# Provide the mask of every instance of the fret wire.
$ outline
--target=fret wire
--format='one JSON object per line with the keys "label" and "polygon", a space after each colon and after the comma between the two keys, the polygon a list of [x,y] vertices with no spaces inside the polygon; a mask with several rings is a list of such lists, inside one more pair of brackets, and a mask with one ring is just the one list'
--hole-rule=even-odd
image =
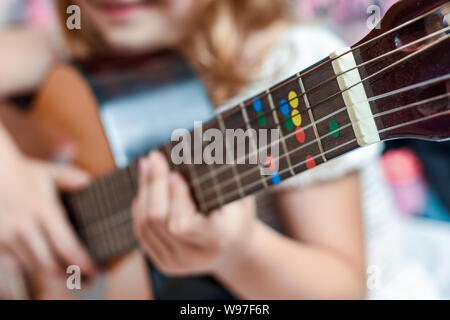
{"label": "fret wire", "polygon": [[343,55],[344,55],[344,54],[343,53]]}
{"label": "fret wire", "polygon": [[[115,242],[109,231],[110,231],[112,226],[109,222],[109,220],[101,220],[107,222],[101,225],[103,226],[101,226],[105,232],[104,233],[105,238],[108,242],[108,244],[105,249],[107,249],[105,251],[101,253],[101,256],[106,255],[108,251],[112,248],[115,248],[116,243]],[[98,186],[95,190],[97,197],[101,202],[102,196],[102,192],[104,185],[105,179],[101,179],[99,182]],[[101,214],[104,219],[108,217],[107,212],[111,212],[105,208],[109,207],[110,201],[105,201],[109,203],[105,205],[103,205],[101,210]]]}
{"label": "fret wire", "polygon": [[[388,132],[388,131],[396,129],[400,127],[412,124],[422,122],[428,120],[445,115],[446,115],[450,116],[450,109],[449,111],[445,111],[422,118],[411,121],[410,121],[389,127],[379,131],[382,132]],[[338,150],[348,145],[357,141],[357,139],[355,138],[351,140],[337,146],[329,150],[325,151],[325,153],[330,153]],[[303,161],[303,162],[295,165],[295,167],[302,165],[306,163],[306,161]],[[226,195],[226,197],[230,197],[234,195],[232,191],[231,193]],[[316,159],[322,155],[318,154],[313,157],[313,159]],[[252,187],[252,184],[248,184],[250,185],[244,186],[244,190],[246,188]]]}
{"label": "fret wire", "polygon": [[[326,80],[313,87],[306,92],[308,92],[319,87],[324,84],[332,80],[334,80],[348,72],[368,64],[375,62],[381,58],[397,52],[433,37],[438,34],[443,33],[450,29],[450,27],[447,27],[431,34],[414,41],[396,49],[390,51],[382,55],[380,55],[355,67]],[[332,62],[350,53],[354,53],[358,49],[364,45],[368,44],[373,41],[382,36],[387,35],[394,30],[390,30],[390,31],[360,45],[340,54],[340,55],[317,64],[309,69],[303,72],[302,75],[306,75],[322,67],[327,63]],[[294,76],[293,78],[283,81],[271,89],[272,91],[277,90],[289,84],[298,79]],[[257,96],[257,97],[244,102],[244,108],[249,107],[257,99],[261,99],[265,97],[266,93],[262,94]],[[431,12],[436,10],[432,10]]]}
{"label": "fret wire", "polygon": [[[109,202],[109,208],[108,212],[118,212],[122,200],[126,194],[125,192],[120,192],[121,196],[117,195],[116,190],[116,186],[114,182],[117,176],[123,176],[124,171],[120,170],[117,174],[105,179],[104,188],[109,187],[110,189],[110,194],[112,194],[114,199],[113,201],[106,200],[106,202]],[[118,239],[121,239],[123,242],[123,238],[114,235],[114,230],[116,227],[116,223],[113,222],[113,219],[109,220],[110,216],[105,217],[106,224],[107,232],[113,240],[114,247],[110,247],[108,251],[103,253],[102,258],[109,255],[113,251],[117,251],[119,243],[118,244]],[[120,190],[120,185],[119,188]]]}
{"label": "fret wire", "polygon": [[[317,142],[317,139],[315,139],[305,143],[298,147],[293,150],[289,151],[288,154],[284,154],[274,160],[278,160],[285,157],[290,154],[301,151],[303,149]],[[340,129],[337,129],[326,134],[318,138],[325,138],[331,135],[339,130],[343,130],[351,126],[352,124],[353,123],[348,123],[340,127]],[[242,177],[247,176],[245,175],[251,174],[254,169],[251,169],[240,176]],[[230,183],[228,182],[231,180],[228,180],[224,182],[225,185]],[[297,165],[292,166],[295,168],[296,166]]]}
{"label": "fret wire", "polygon": [[[222,205],[224,204],[223,200],[222,191],[217,178],[217,174],[216,172],[211,166],[207,165],[207,168],[210,173],[210,177],[211,177],[213,183],[213,187],[215,191],[220,204]],[[202,145],[202,150],[205,146],[205,144],[202,138],[201,137]],[[194,134],[195,136],[195,132],[194,130]],[[194,147],[194,151],[195,153],[195,149]]]}
{"label": "fret wire", "polygon": [[[348,145],[357,141],[356,138],[353,139],[337,146],[329,150],[325,151],[325,153],[330,153],[338,150]],[[293,167],[295,168],[304,164],[307,164],[305,163],[309,160],[304,160],[306,161],[303,161],[294,165]],[[235,192],[231,192],[227,194],[226,193],[225,198],[233,198]],[[255,185],[255,182],[254,182],[244,186],[244,190],[252,187]],[[313,156],[313,159],[317,159],[317,158],[321,157],[321,154],[320,154]],[[280,174],[282,174],[288,171],[290,169],[287,169],[280,171]]]}
{"label": "fret wire", "polygon": [[[124,196],[120,197],[116,194],[116,190],[115,179],[117,176],[118,175],[112,176],[111,175],[110,179],[107,179],[105,184],[104,187],[109,187],[111,191],[108,193],[113,194],[113,196],[115,204],[114,203],[107,200],[106,202],[110,202],[110,211],[108,212],[113,212],[117,211],[122,207],[121,204],[121,200],[125,198],[124,197],[126,194],[125,191],[120,193]],[[118,244],[118,239],[122,239],[119,237],[112,237],[115,241],[116,247]],[[119,173],[117,173],[122,175],[123,171],[119,171]],[[129,192],[129,187],[128,189],[126,192]],[[119,188],[120,190],[120,186],[119,184]],[[127,207],[127,205],[124,206]],[[112,229],[111,227],[110,230]]]}
{"label": "fret wire", "polygon": [[[186,165],[188,169],[190,178],[194,193],[198,202],[200,209],[203,212],[207,212],[208,208],[206,206],[205,201],[202,190],[199,187],[196,182],[197,181],[198,181],[197,173],[194,165],[190,164]],[[171,145],[166,143],[165,148],[168,158],[169,160],[171,156]]]}
{"label": "fret wire", "polygon": [[319,135],[314,115],[313,115],[310,104],[309,99],[306,92],[301,75],[298,72],[297,77],[298,75],[298,80],[303,97],[310,119],[315,136],[318,141],[318,144],[319,150],[322,154],[322,160],[327,163],[327,160],[325,156],[324,151],[323,145],[321,140],[319,137]]}
{"label": "fret wire", "polygon": [[[137,194],[137,188],[134,183],[133,176],[137,177],[136,172],[137,174],[137,167],[136,169],[137,161],[134,164],[136,170],[130,171],[131,169],[127,170],[128,176],[127,174],[129,185],[128,189],[127,187],[128,196],[123,198],[120,208],[125,208],[124,215],[129,221],[125,218],[120,224],[119,233],[122,229],[122,231],[128,238],[122,237],[122,239],[128,239],[128,242],[136,243],[136,239],[134,233],[134,229],[132,223],[132,219],[131,204],[133,200]],[[123,246],[122,242],[121,244]],[[133,174],[134,171],[134,176]],[[120,190],[120,185],[119,188]]]}
{"label": "fret wire", "polygon": [[[267,182],[263,177],[262,173],[263,169],[261,165],[261,161],[259,155],[258,148],[253,135],[250,135],[249,140],[252,145],[252,146],[256,153],[257,160],[258,166],[260,173],[260,178],[263,184],[264,188],[268,188],[269,187]],[[249,121],[248,115],[243,103],[242,102],[239,106],[245,122],[247,131],[252,129],[252,127]]]}
{"label": "fret wire", "polygon": [[208,209],[204,198],[202,190],[199,187],[198,180],[198,178],[196,170],[194,165],[192,164],[188,164],[186,165],[187,167],[190,175],[190,179],[193,186],[194,192],[196,194],[199,205],[202,212],[207,212]]}
{"label": "fret wire", "polygon": [[[407,125],[411,123],[414,123],[428,120],[439,116],[446,115],[450,115],[450,111],[445,111],[437,114],[433,115],[420,119],[401,124],[390,127],[384,129],[384,132],[394,129],[402,125]],[[325,152],[327,153],[335,151],[343,147],[356,141],[356,139],[354,139],[347,142],[337,146],[334,148],[327,151]],[[321,154],[314,156],[315,159],[321,156],[319,155]],[[402,110],[400,109],[405,107],[403,107],[400,107],[395,109]],[[298,166],[303,164],[305,163],[300,163],[295,166]],[[419,103],[415,103],[414,105],[419,105]],[[442,99],[442,96],[439,96],[440,99]],[[429,101],[433,98],[429,99],[426,99]],[[248,185],[247,184],[246,188],[250,186]],[[384,111],[383,114],[385,113]],[[346,124],[349,125],[351,124]]]}
{"label": "fret wire", "polygon": [[[315,89],[319,88],[329,82],[336,79],[340,76],[344,75],[349,72],[371,63],[378,61],[382,57],[384,57],[400,51],[415,44],[423,41],[446,31],[446,30],[450,30],[450,26],[427,36],[421,38],[415,41],[376,57],[370,60],[360,64],[350,69],[336,75],[319,83],[306,91],[304,93],[308,93]],[[312,68],[305,71],[302,75],[306,75],[330,62],[334,61],[347,54],[352,53],[357,49],[355,48],[338,56],[327,60]],[[296,77],[292,77],[292,78],[284,81],[272,88],[271,89],[272,92],[281,88],[298,79]],[[248,107],[257,99],[261,99],[267,96],[267,92],[259,95],[254,98],[244,102],[244,108]],[[339,94],[342,94],[353,87],[350,87],[333,95],[311,107],[312,108],[316,107]],[[420,49],[422,51],[431,47],[434,45],[439,43],[448,38],[448,35],[427,46]],[[419,53],[415,52],[414,53],[407,55],[401,62],[405,61]],[[372,78],[372,76],[370,76],[355,84],[355,86],[360,84]],[[248,121],[251,123],[257,121],[256,118]],[[269,115],[269,113],[265,113],[262,115]],[[393,66],[391,64],[387,69]],[[381,70],[383,72],[388,70]],[[288,99],[287,102],[292,101]]]}
{"label": "fret wire", "polygon": [[[449,98],[450,94],[445,94],[434,97],[426,99],[421,101],[398,107],[388,111],[378,113],[373,115],[374,118],[378,118],[378,117],[404,110],[410,108],[419,106],[430,102],[439,100],[445,98]],[[326,134],[318,138],[322,139],[327,137],[330,136],[336,132],[347,128],[353,125],[351,121],[341,127]],[[290,154],[297,152],[317,141],[313,140],[291,151]],[[417,122],[423,121],[445,114],[445,112],[428,117],[416,120],[411,122],[406,124],[410,124]],[[398,127],[404,126],[405,124],[401,124],[396,126],[392,126],[378,131],[381,133],[394,129]],[[324,152],[329,153],[336,150],[334,148]],[[294,167],[300,166],[297,163]],[[283,154],[280,158],[285,156]],[[343,144],[346,145],[347,143]]]}
{"label": "fret wire", "polygon": [[445,36],[434,42],[417,50],[401,59],[376,72],[354,84],[347,88],[336,93],[335,94],[324,99],[311,107],[312,108],[316,107],[324,103],[337,96],[342,94],[363,83],[379,75],[400,64],[408,60],[413,57],[414,57],[440,43],[450,38],[450,36]]}
{"label": "fret wire", "polygon": [[[318,106],[323,103],[332,98],[349,90],[357,85],[358,85],[385,71],[389,69],[394,65],[398,64],[398,62],[396,62],[387,67],[380,71],[372,75],[367,77],[359,82],[354,84],[354,85],[344,90],[338,92],[330,97],[329,97],[310,107],[311,109]],[[408,60],[412,55],[418,54],[419,51],[424,51],[424,50],[429,48],[436,44],[436,43],[432,43],[432,44],[425,47],[424,47],[418,51],[414,52],[411,56],[411,54],[402,59],[404,61]],[[437,43],[439,43],[449,38],[450,36],[446,36],[448,37],[442,38]],[[316,121],[316,123],[323,121],[323,120],[329,116],[326,117]],[[296,133],[286,136],[288,137]],[[200,182],[202,178],[203,177],[200,177]],[[241,107],[242,110],[246,110],[244,109]],[[373,102],[373,97],[372,100]]]}
{"label": "fret wire", "polygon": [[[403,106],[395,108],[391,110],[378,113],[373,115],[374,119],[375,118],[396,112],[404,110],[421,105],[427,103],[442,99],[450,96],[450,94],[445,94],[413,103]],[[324,135],[306,143],[291,151],[291,154],[299,151],[311,145],[317,141],[317,140],[326,138],[330,136],[334,133],[338,131],[339,129],[334,130]],[[340,127],[340,131],[349,127],[353,124],[350,122]],[[250,174],[252,170],[251,170],[241,175],[244,176]],[[337,111],[341,112],[347,109],[343,108]],[[229,180],[224,182],[225,186],[229,181]],[[286,156],[284,155],[279,157],[282,158]],[[331,115],[327,116],[328,117]]]}
{"label": "fret wire", "polygon": [[[97,224],[98,229],[100,233],[104,235],[101,240],[98,247],[97,255],[102,256],[102,253],[106,252],[108,250],[108,246],[111,247],[112,243],[110,243],[108,236],[107,230],[104,225],[105,224]],[[102,212],[99,205],[98,198],[97,189],[95,186],[92,190],[91,194],[91,198],[93,201],[93,205],[92,207],[94,212],[97,212],[98,216],[102,216],[100,217],[102,218],[96,221],[102,221],[103,217]]]}
{"label": "fret wire", "polygon": [[[326,116],[321,118],[321,119],[316,121],[316,123],[319,123],[328,119],[338,114],[347,110],[347,107],[342,107],[342,108]],[[294,136],[295,134],[295,132],[294,132],[285,136],[284,139],[287,139]],[[306,130],[312,127],[312,124],[309,124],[302,129]],[[199,178],[200,183],[202,180],[203,182],[202,178],[208,178],[207,174],[204,175]],[[304,144],[301,146],[302,148],[311,145],[311,142],[307,142],[309,143]],[[274,144],[269,144],[271,145],[269,145],[265,147],[270,147]],[[225,169],[220,168],[219,171],[219,173],[221,169],[223,170],[229,168],[223,168]],[[322,137],[323,138],[324,138],[329,135],[329,134]],[[244,160],[248,159],[247,158],[247,155],[246,157]],[[317,141],[312,141],[315,142]],[[241,177],[242,179],[242,174]]]}
{"label": "fret wire", "polygon": [[[104,179],[100,180],[98,192],[102,195],[104,194],[107,195],[106,188],[107,181],[109,177],[105,177]],[[106,213],[107,212],[113,212],[115,211],[112,205],[111,206],[112,202],[110,201],[104,201],[104,205],[103,207]],[[106,223],[105,229],[110,230],[112,226],[113,225],[109,225]],[[108,222],[108,220],[104,220],[106,221]]]}
{"label": "fret wire", "polygon": [[[450,76],[445,76],[439,77],[431,81],[431,80],[426,81],[410,86],[401,89],[395,90],[395,93],[400,93],[414,89],[418,88],[425,85],[434,84],[447,79],[450,78]],[[319,119],[319,120],[315,121],[316,124],[326,120],[342,112],[347,111],[347,107],[343,107],[328,115]],[[311,141],[294,150],[296,151],[311,145],[311,143],[317,141]],[[322,139],[328,137],[332,133],[330,133],[318,138]],[[376,96],[382,98],[386,97],[386,93]],[[305,130],[310,128],[313,124],[310,124],[304,127]],[[397,108],[390,111],[384,112],[386,114],[394,112]],[[346,129],[352,123],[350,123],[340,129]],[[292,133],[285,137],[286,139],[295,134],[296,133]],[[376,118],[380,116],[380,114],[374,114],[373,116]],[[404,106],[402,108],[414,106],[413,103],[412,105]],[[429,100],[428,99],[421,101],[425,103]],[[377,99],[371,98],[371,101],[375,101]],[[248,172],[241,175],[244,176],[250,172]],[[440,97],[435,97],[432,99],[440,98]]]}
{"label": "fret wire", "polygon": [[[225,137],[225,149],[227,160],[229,159],[228,155],[229,157],[228,151],[230,148],[228,139],[226,139],[226,128],[221,114],[219,113],[218,112],[217,117],[219,121],[219,125],[222,132],[223,137]],[[240,178],[235,164],[234,165],[234,159],[231,159],[233,162],[231,165],[232,167],[233,175],[238,187],[239,193],[242,198],[245,197],[245,193],[243,192]]]}
{"label": "fret wire", "polygon": [[[376,37],[348,50],[333,58],[322,62],[307,70],[302,75],[306,75],[322,67],[327,63],[335,61],[348,54],[353,53],[360,48],[377,40],[399,29],[408,25],[425,17],[433,12],[439,10],[436,8],[421,16],[407,22]],[[378,60],[391,54],[398,52],[425,40],[429,39],[441,33],[443,33],[450,29],[450,27],[448,27],[437,31],[432,34],[425,36],[403,46],[378,56],[373,59],[363,63],[343,73],[339,74],[332,78],[328,79],[323,82],[318,84],[319,86],[329,81],[333,80],[342,75],[352,70],[370,63],[376,62]],[[272,91],[277,90],[289,84],[297,79],[294,77],[283,82],[279,84],[272,88]],[[245,107],[250,106],[255,100],[256,102],[255,98],[245,102]],[[256,99],[260,99],[266,96],[264,95],[259,96],[258,95]],[[315,89],[316,87],[311,88]]]}
{"label": "fret wire", "polygon": [[[286,142],[286,138],[285,140],[284,137],[282,130],[276,110],[273,100],[272,94],[271,94],[270,90],[266,91],[270,107],[272,111],[272,115],[277,126],[279,131],[283,148],[285,154],[288,154],[288,150]],[[290,171],[291,175],[294,177],[295,173],[292,168],[292,164],[291,157],[288,155],[286,158]]]}

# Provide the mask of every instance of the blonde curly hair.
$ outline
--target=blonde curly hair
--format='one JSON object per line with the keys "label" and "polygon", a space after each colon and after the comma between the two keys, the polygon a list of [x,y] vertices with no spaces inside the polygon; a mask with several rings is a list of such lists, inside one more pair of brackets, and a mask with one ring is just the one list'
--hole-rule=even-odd
{"label": "blonde curly hair", "polygon": [[[186,57],[189,64],[201,74],[214,102],[218,104],[235,95],[248,81],[248,76],[258,63],[252,66],[243,64],[243,45],[254,32],[262,30],[279,22],[291,22],[295,19],[292,14],[292,0],[195,0],[194,28],[184,40],[180,46],[181,53]],[[102,42],[93,30],[85,29],[70,32],[64,27],[67,43],[72,57],[83,58],[101,50]],[[60,18],[65,23],[67,6],[71,5],[71,0],[57,0],[57,5]],[[259,62],[263,57],[255,59]]]}

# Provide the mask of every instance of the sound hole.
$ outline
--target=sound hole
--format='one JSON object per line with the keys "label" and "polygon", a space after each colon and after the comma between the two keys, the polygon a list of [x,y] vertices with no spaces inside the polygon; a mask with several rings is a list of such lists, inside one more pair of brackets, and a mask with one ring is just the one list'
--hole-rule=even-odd
{"label": "sound hole", "polygon": [[426,103],[418,107],[418,111],[425,116],[429,116],[443,111],[450,108],[450,101],[449,96],[445,97],[445,95],[450,93],[450,81],[445,82],[447,83],[442,83],[438,85],[425,89],[420,93],[419,97],[420,97],[419,101],[422,100],[430,99],[435,97],[442,96],[442,99],[431,101],[433,102]]}
{"label": "sound hole", "polygon": [[[395,38],[395,46],[398,48],[405,46],[410,43],[423,38],[429,35],[437,32],[448,27],[448,20],[441,10],[439,10],[433,13],[432,13],[423,19],[418,21],[407,27],[399,31]],[[423,47],[444,36],[448,33],[448,31],[437,34],[435,37],[431,37],[423,41],[421,41],[415,44],[402,49],[401,51],[406,53],[410,53],[418,50]]]}

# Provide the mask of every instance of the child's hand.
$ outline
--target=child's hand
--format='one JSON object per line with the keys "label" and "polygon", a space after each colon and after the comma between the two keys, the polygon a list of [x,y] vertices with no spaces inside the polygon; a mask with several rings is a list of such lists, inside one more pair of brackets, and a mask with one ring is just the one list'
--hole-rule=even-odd
{"label": "child's hand", "polygon": [[20,155],[5,155],[0,163],[0,256],[7,256],[15,263],[16,267],[32,272],[38,271],[53,274],[63,274],[68,265],[77,265],[90,276],[95,272],[95,267],[71,227],[61,205],[58,200],[57,189],[62,188],[68,190],[78,189],[86,185],[89,181],[88,175],[81,171],[69,166],[32,161]]}
{"label": "child's hand", "polygon": [[141,244],[159,270],[170,275],[189,275],[203,273],[213,273],[225,263],[230,261],[238,250],[242,250],[251,234],[256,220],[254,199],[250,198],[231,204],[206,216],[197,212],[187,184],[181,175],[177,173],[170,173],[167,162],[163,155],[155,152],[140,161],[140,182],[139,193],[133,204],[133,211],[135,230]]}

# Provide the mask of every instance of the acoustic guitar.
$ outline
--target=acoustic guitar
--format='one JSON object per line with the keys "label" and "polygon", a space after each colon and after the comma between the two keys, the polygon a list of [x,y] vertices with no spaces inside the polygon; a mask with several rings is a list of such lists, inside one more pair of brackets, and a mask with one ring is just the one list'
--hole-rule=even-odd
{"label": "acoustic guitar", "polygon": [[[450,39],[448,21],[450,10],[450,0],[403,0],[394,5],[383,18],[379,26],[352,47],[339,50],[305,70],[301,71],[234,107],[220,110],[204,125],[204,129],[215,128],[223,132],[227,129],[278,129],[280,152],[276,160],[278,169],[265,176],[261,171],[274,168],[264,159],[259,159],[258,164],[192,164],[170,165],[185,176],[191,187],[192,195],[201,211],[207,213],[228,203],[265,190],[286,180],[360,147],[392,139],[409,138],[442,141],[450,138]],[[136,253],[136,241],[132,229],[130,205],[137,192],[137,159],[132,160],[127,166],[118,168],[99,115],[102,106],[98,94],[98,86],[90,80],[101,75],[105,68],[93,68],[90,75],[82,74],[77,67],[65,65],[57,68],[51,73],[26,118],[35,131],[25,140],[9,121],[9,126],[18,142],[29,155],[48,158],[61,136],[76,143],[78,151],[73,161],[98,179],[85,190],[60,196],[77,233],[95,260],[105,267],[107,280],[105,286],[106,298],[149,298],[151,285],[140,255]],[[70,296],[64,286],[53,287],[41,279],[41,289],[34,298],[58,298]],[[158,148],[170,158],[175,142],[170,142]],[[115,92],[122,87],[119,82],[101,88]],[[179,101],[188,106],[191,101]],[[255,148],[270,148],[269,144]],[[246,159],[252,155],[246,151]]]}

